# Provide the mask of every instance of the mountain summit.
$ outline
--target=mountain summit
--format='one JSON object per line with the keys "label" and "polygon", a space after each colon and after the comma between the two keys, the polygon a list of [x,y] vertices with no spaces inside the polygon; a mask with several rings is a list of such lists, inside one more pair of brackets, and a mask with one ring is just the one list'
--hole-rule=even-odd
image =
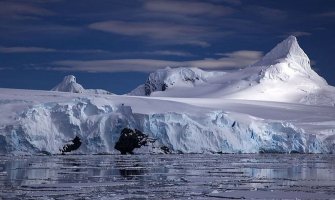
{"label": "mountain summit", "polygon": [[306,54],[299,45],[296,37],[294,36],[290,36],[284,40],[280,43],[278,44],[269,52],[258,62],[253,66],[256,66],[273,65],[283,61],[294,62],[304,69],[306,70],[310,69],[310,60]]}
{"label": "mountain summit", "polygon": [[261,79],[275,79],[283,81],[298,81],[304,79],[307,85],[311,85],[307,82],[314,82],[314,87],[318,88],[327,85],[326,81],[321,77],[312,69],[310,64],[310,60],[306,54],[303,50],[299,45],[296,36],[290,36],[278,44],[269,52],[258,62],[253,65],[253,67],[259,66],[263,67]]}
{"label": "mountain summit", "polygon": [[83,93],[85,90],[82,85],[78,84],[76,81],[76,77],[72,75],[69,75],[64,77],[63,81],[53,88],[52,91],[70,92],[75,93]]}

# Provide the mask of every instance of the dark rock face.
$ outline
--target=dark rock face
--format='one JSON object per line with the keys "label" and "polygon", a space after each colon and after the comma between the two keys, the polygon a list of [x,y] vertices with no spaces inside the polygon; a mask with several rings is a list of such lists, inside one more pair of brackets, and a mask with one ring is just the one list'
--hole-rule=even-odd
{"label": "dark rock face", "polygon": [[171,153],[170,149],[166,146],[163,146],[159,148],[165,153],[163,154],[170,154]]}
{"label": "dark rock face", "polygon": [[[141,90],[143,86],[145,96],[150,96],[152,92],[159,91],[165,91],[173,87],[178,87],[180,82],[183,82],[188,85],[197,84],[195,83],[204,81],[201,77],[201,71],[195,70],[193,70],[189,68],[180,67],[180,68],[173,69],[169,68],[158,70],[157,71],[150,74],[144,85],[141,86]],[[182,83],[181,86],[185,85]],[[141,93],[142,95],[142,90]]]}
{"label": "dark rock face", "polygon": [[133,151],[135,148],[139,148],[147,144],[148,136],[140,131],[135,129],[135,131],[131,129],[127,128],[124,128],[121,132],[121,134],[114,148],[121,152],[121,154],[125,154],[130,153],[128,154],[133,154]]}
{"label": "dark rock face", "polygon": [[62,149],[59,150],[62,152],[63,155],[65,152],[70,152],[76,150],[80,147],[82,143],[80,138],[77,135],[72,141],[72,142],[73,143],[64,145]]}
{"label": "dark rock face", "polygon": [[168,86],[165,82],[162,86],[162,91],[165,91],[168,87]]}
{"label": "dark rock face", "polygon": [[156,80],[152,80],[148,79],[145,84],[144,86],[145,94],[146,96],[150,96],[151,93],[155,91],[164,91],[168,88],[168,84],[167,84],[164,82],[157,82]]}
{"label": "dark rock face", "polygon": [[184,77],[184,79],[183,80],[187,82],[190,82],[195,83],[197,79],[198,81],[199,79],[199,77],[192,78],[188,77]]}
{"label": "dark rock face", "polygon": [[151,92],[155,90],[156,89],[155,85],[151,84],[148,80],[145,84],[144,89],[145,90],[145,94],[146,96],[150,96]]}

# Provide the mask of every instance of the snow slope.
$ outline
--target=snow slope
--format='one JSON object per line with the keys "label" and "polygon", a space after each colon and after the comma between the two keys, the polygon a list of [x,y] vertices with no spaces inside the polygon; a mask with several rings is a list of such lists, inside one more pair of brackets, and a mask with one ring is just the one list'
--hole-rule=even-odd
{"label": "snow slope", "polygon": [[59,153],[59,148],[78,135],[82,140],[82,146],[75,153],[116,153],[114,146],[123,128],[136,128],[158,140],[153,144],[139,151],[144,152],[159,152],[160,146],[166,146],[175,152],[194,153],[209,153],[213,152],[234,153],[280,152],[285,153],[335,153],[335,123],[334,88],[330,86],[310,68],[308,57],[302,51],[294,37],[290,37],[278,45],[261,60],[252,66],[232,72],[208,72],[198,69],[179,68],[175,69],[166,68],[151,74],[146,84],[138,87],[131,94],[140,96],[95,94],[87,92],[76,82],[74,77],[67,77],[55,90],[68,91],[70,92],[22,90],[0,88],[0,154],[33,154],[42,152]]}
{"label": "snow slope", "polygon": [[111,92],[101,89],[84,89],[84,87],[80,84],[76,82],[76,77],[72,75],[69,75],[64,77],[63,81],[53,88],[52,87],[51,91],[67,92],[78,93],[97,94],[112,94]]}
{"label": "snow slope", "polygon": [[334,106],[335,98],[335,88],[328,85],[325,80],[312,70],[309,58],[300,47],[295,36],[290,36],[265,55],[263,59],[253,65],[240,70],[221,72],[209,72],[193,68],[179,68],[173,69],[167,68],[151,73],[146,83],[133,90],[129,95],[167,97],[206,97],[226,99],[236,99],[251,100],[270,101],[319,105],[329,105]]}

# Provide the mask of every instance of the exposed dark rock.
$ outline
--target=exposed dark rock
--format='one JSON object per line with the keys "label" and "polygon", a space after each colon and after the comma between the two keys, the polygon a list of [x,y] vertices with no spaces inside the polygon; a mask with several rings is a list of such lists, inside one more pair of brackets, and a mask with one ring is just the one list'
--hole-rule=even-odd
{"label": "exposed dark rock", "polygon": [[162,86],[162,91],[165,91],[168,87],[168,86],[165,82]]}
{"label": "exposed dark rock", "polygon": [[160,147],[160,149],[166,154],[170,154],[171,152],[169,148],[165,146]]}
{"label": "exposed dark rock", "polygon": [[134,130],[128,128],[124,128],[121,132],[121,134],[118,141],[116,143],[114,148],[120,151],[122,153],[120,154],[125,154],[130,153],[128,154],[133,154],[133,150],[136,148],[140,148],[142,146],[146,145],[148,141],[148,136],[140,131],[136,129]]}
{"label": "exposed dark rock", "polygon": [[144,86],[145,94],[146,96],[150,96],[152,92],[157,91],[165,91],[168,87],[168,83],[167,85],[164,81],[163,83],[159,82],[151,82],[153,81],[148,79],[145,84]]}
{"label": "exposed dark rock", "polygon": [[268,149],[260,148],[259,151],[260,154],[266,153],[273,154],[282,154],[287,153],[283,150],[272,149]]}
{"label": "exposed dark rock", "polygon": [[154,84],[153,84],[148,80],[145,84],[144,88],[145,92],[146,97],[147,96],[150,96],[151,92],[155,90],[156,89]]}
{"label": "exposed dark rock", "polygon": [[291,149],[290,154],[300,154],[303,153],[296,150],[292,150]]}
{"label": "exposed dark rock", "polygon": [[199,78],[194,79],[194,78],[185,77],[184,80],[184,81],[189,82],[195,83],[196,80],[199,80]]}
{"label": "exposed dark rock", "polygon": [[177,154],[184,154],[181,150],[177,150]]}
{"label": "exposed dark rock", "polygon": [[80,138],[77,135],[71,142],[73,143],[64,145],[62,149],[59,150],[62,152],[63,155],[65,152],[70,152],[76,150],[80,147],[82,143]]}
{"label": "exposed dark rock", "polygon": [[236,121],[234,121],[231,127],[233,127],[231,128],[235,127],[236,123]]}
{"label": "exposed dark rock", "polygon": [[38,152],[39,154],[46,155],[52,155],[50,152],[42,150],[43,151]]}

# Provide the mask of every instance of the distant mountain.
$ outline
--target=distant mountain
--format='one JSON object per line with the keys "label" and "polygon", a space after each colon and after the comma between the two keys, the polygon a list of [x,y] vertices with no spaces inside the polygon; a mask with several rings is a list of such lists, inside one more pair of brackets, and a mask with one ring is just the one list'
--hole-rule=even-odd
{"label": "distant mountain", "polygon": [[141,85],[128,94],[130,95],[143,96],[168,97],[181,97],[188,98],[197,97],[235,99],[271,101],[295,103],[330,105],[335,105],[335,88],[331,86],[311,68],[309,58],[300,47],[295,36],[290,36],[279,44],[268,53],[259,61],[251,66],[233,71],[219,72],[209,72],[194,68],[169,68],[158,70],[150,74],[148,79],[145,84]]}
{"label": "distant mountain", "polygon": [[76,93],[80,93],[99,94],[114,94],[110,92],[102,89],[84,89],[84,87],[80,84],[76,82],[76,77],[72,75],[69,75],[64,77],[63,81],[53,88],[50,90],[53,91],[67,92]]}
{"label": "distant mountain", "polygon": [[69,76],[65,76],[62,82],[59,83],[59,84],[50,90],[55,91],[68,92],[77,93],[83,93],[85,90],[82,85],[77,83],[76,81],[76,77],[72,75],[67,75]]}

